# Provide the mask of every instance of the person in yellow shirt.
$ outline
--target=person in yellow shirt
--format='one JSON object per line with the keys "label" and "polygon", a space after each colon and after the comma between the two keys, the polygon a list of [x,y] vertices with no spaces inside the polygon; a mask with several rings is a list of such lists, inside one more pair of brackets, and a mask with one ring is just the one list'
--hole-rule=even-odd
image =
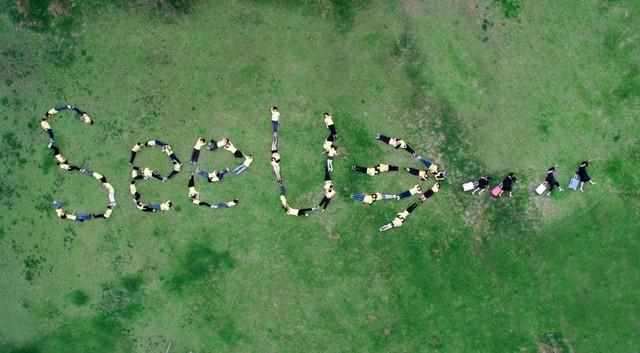
{"label": "person in yellow shirt", "polygon": [[200,152],[202,147],[206,145],[207,143],[204,138],[200,137],[196,141],[193,147],[191,158],[191,163],[193,164],[197,164],[199,158]]}
{"label": "person in yellow shirt", "polygon": [[141,195],[138,191],[137,193],[137,188],[134,180],[133,179],[130,183],[129,188],[131,196],[132,195],[134,202],[139,203],[143,202],[142,201]]}
{"label": "person in yellow shirt", "polygon": [[274,137],[277,136],[279,125],[280,111],[279,113],[278,107],[274,106],[271,109],[271,116],[272,130],[272,134]]}
{"label": "person in yellow shirt", "polygon": [[400,211],[397,215],[391,222],[380,227],[379,231],[382,232],[389,230],[393,228],[398,228],[402,226],[410,214],[417,208],[418,204],[416,203],[412,203],[409,207],[401,212]]}
{"label": "person in yellow shirt", "polygon": [[410,153],[413,156],[415,156],[415,150],[402,139],[393,137],[391,137],[381,134],[376,135],[376,139],[397,149],[403,149]]}
{"label": "person in yellow shirt", "polygon": [[222,181],[225,175],[225,174],[229,172],[229,168],[225,168],[225,169],[219,172],[214,170],[210,173],[204,170],[197,169],[196,174],[204,178],[206,178],[209,183],[217,182]]}
{"label": "person in yellow shirt", "polygon": [[104,213],[98,214],[93,214],[92,217],[96,219],[107,219],[111,217],[113,211],[113,207],[112,205],[108,205],[107,208]]}
{"label": "person in yellow shirt", "polygon": [[142,146],[142,144],[140,143],[135,143],[133,147],[132,146],[131,151],[129,163],[131,166],[135,160],[137,153],[141,150]]}
{"label": "person in yellow shirt", "polygon": [[53,132],[49,123],[46,118],[43,118],[40,123],[41,128],[46,132],[49,138],[49,141],[48,148],[50,148],[55,144],[55,140]]}
{"label": "person in yellow shirt", "polygon": [[411,188],[398,194],[398,199],[402,199],[410,197],[414,195],[422,192],[422,190],[419,184],[416,184]]}
{"label": "person in yellow shirt", "polygon": [[427,201],[427,199],[431,198],[435,193],[439,192],[440,188],[440,183],[435,183],[431,188],[427,190],[419,196],[421,202],[423,202]]}
{"label": "person in yellow shirt", "polygon": [[353,171],[369,175],[370,176],[374,176],[379,174],[380,172],[375,166],[373,167],[367,167],[355,165],[351,167]]}
{"label": "person in yellow shirt", "polygon": [[324,122],[327,128],[328,128],[330,132],[330,136],[334,136],[333,137],[334,140],[337,135],[337,131],[331,114],[327,112],[326,111],[323,115]]}
{"label": "person in yellow shirt", "polygon": [[327,156],[326,163],[326,167],[330,172],[334,172],[333,166],[333,162],[338,153],[337,146],[333,145],[325,152]]}
{"label": "person in yellow shirt", "polygon": [[282,179],[280,171],[280,162],[281,158],[280,155],[277,150],[272,150],[271,158],[271,162],[270,162],[274,173],[276,177],[277,182],[280,183],[282,182]]}
{"label": "person in yellow shirt", "polygon": [[324,212],[333,198],[334,198],[336,194],[329,170],[325,168],[325,179],[323,189],[324,187],[324,197],[320,202],[318,206]]}

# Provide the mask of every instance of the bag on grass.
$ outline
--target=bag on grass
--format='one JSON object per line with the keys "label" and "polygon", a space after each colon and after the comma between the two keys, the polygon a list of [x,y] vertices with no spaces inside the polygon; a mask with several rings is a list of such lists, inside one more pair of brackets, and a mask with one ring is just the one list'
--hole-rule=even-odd
{"label": "bag on grass", "polygon": [[494,198],[498,198],[501,197],[502,193],[503,193],[502,186],[503,185],[499,185],[495,187],[491,190],[491,194]]}
{"label": "bag on grass", "polygon": [[541,183],[535,190],[535,192],[539,195],[543,195],[546,190],[547,190],[547,186],[546,183]]}
{"label": "bag on grass", "polygon": [[474,190],[476,186],[476,183],[474,182],[467,182],[462,185],[464,193],[465,192],[466,192]]}
{"label": "bag on grass", "polygon": [[569,183],[568,188],[572,190],[577,190],[579,186],[580,182],[579,176],[576,173],[572,178]]}

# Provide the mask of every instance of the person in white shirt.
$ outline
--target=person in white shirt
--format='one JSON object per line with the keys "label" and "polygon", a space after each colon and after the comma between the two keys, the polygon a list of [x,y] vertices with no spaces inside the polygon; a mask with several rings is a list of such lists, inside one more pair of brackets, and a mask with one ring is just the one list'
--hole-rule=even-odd
{"label": "person in white shirt", "polygon": [[274,137],[277,136],[279,125],[280,111],[279,113],[278,107],[274,106],[271,109],[271,117],[272,129],[272,133]]}
{"label": "person in white shirt", "polygon": [[271,158],[271,162],[270,162],[274,173],[276,177],[277,182],[280,183],[282,182],[282,179],[280,171],[280,162],[281,158],[280,155],[277,150],[272,150]]}
{"label": "person in white shirt", "polygon": [[333,120],[332,115],[327,112],[326,111],[323,115],[325,125],[330,131],[330,135],[334,137],[334,140],[337,135],[337,133],[335,125]]}
{"label": "person in white shirt", "polygon": [[382,232],[389,230],[393,228],[398,228],[402,226],[408,217],[415,209],[418,205],[417,203],[412,203],[409,207],[401,212],[400,211],[397,215],[391,222],[380,227],[379,231]]}
{"label": "person in white shirt", "polygon": [[386,136],[382,134],[377,134],[376,139],[393,147],[397,149],[403,149],[410,153],[413,156],[415,156],[415,150],[403,140],[399,138],[391,137]]}
{"label": "person in white shirt", "polygon": [[197,164],[199,158],[200,152],[202,147],[206,145],[207,143],[204,138],[201,137],[196,140],[192,150],[191,161],[192,164]]}

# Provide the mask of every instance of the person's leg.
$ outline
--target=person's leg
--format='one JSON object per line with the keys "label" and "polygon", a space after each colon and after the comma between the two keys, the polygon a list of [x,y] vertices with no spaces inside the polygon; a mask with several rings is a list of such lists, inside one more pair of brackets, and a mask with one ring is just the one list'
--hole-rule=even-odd
{"label": "person's leg", "polygon": [[382,195],[381,199],[384,200],[398,200],[400,199],[398,195],[394,194],[388,194],[382,193]]}
{"label": "person's leg", "polygon": [[211,204],[206,202],[201,202],[197,205],[203,207],[211,208]]}
{"label": "person's leg", "polygon": [[198,162],[200,153],[200,150],[196,149],[193,149],[192,152],[191,158],[191,162],[192,164],[196,164]]}
{"label": "person's leg", "polygon": [[308,215],[312,210],[313,212],[313,208],[301,208],[303,209],[299,209],[298,215],[301,216],[308,216]]}
{"label": "person's leg", "polygon": [[234,157],[237,158],[244,158],[244,154],[239,150],[236,150],[234,153]]}
{"label": "person's leg", "polygon": [[196,175],[197,175],[206,179],[209,180],[208,173],[206,171],[202,170],[200,170],[198,169],[196,173]]}
{"label": "person's leg", "polygon": [[279,126],[279,122],[277,121],[273,121],[272,119],[272,131],[275,136],[278,132]]}
{"label": "person's leg", "polygon": [[330,125],[329,128],[331,135],[335,136],[334,137],[334,139],[336,135],[337,137],[337,132],[335,126],[336,125]]}
{"label": "person's leg", "polygon": [[328,166],[326,166],[325,169],[325,174],[324,179],[325,181],[329,181],[332,180],[330,172]]}
{"label": "person's leg", "polygon": [[62,105],[60,105],[55,107],[55,111],[56,110],[59,112],[66,111],[64,110],[72,109],[72,107],[70,105],[66,104]]}
{"label": "person's leg", "polygon": [[365,194],[363,193],[356,193],[351,196],[352,199],[359,202],[363,202],[365,197]]}
{"label": "person's leg", "polygon": [[426,168],[428,168],[432,165],[432,161],[430,160],[425,159],[421,157],[417,157],[418,160],[424,164]]}
{"label": "person's leg", "polygon": [[415,176],[419,176],[419,172],[421,171],[415,168],[406,168],[406,171],[410,174]]}
{"label": "person's leg", "polygon": [[580,191],[583,192],[584,190],[583,191],[584,182],[580,182],[579,187]]}
{"label": "person's leg", "polygon": [[225,169],[221,171],[216,174],[221,182],[225,175],[226,174],[230,171],[228,168],[225,168]]}
{"label": "person's leg", "polygon": [[326,162],[327,164],[327,168],[329,172],[333,172],[334,171],[333,166],[333,160],[332,158],[328,158]]}
{"label": "person's leg", "polygon": [[165,181],[168,180],[172,178],[179,173],[178,171],[174,170],[170,171],[172,172],[165,178],[161,180]]}
{"label": "person's leg", "polygon": [[80,171],[80,168],[74,165],[69,165],[69,167],[68,171]]}
{"label": "person's leg", "polygon": [[403,199],[411,196],[411,192],[408,190],[406,191],[404,191],[398,194],[397,195],[399,199]]}
{"label": "person's leg", "polygon": [[355,165],[352,167],[353,171],[362,173],[366,174],[367,172],[367,168],[365,167]]}
{"label": "person's leg", "polygon": [[277,151],[278,149],[278,136],[276,135],[274,135],[272,139],[272,143],[271,148],[272,152]]}
{"label": "person's leg", "polygon": [[386,224],[380,227],[379,230],[380,232],[384,232],[393,228],[393,224],[391,223],[387,223],[389,224]]}
{"label": "person's leg", "polygon": [[162,181],[164,180],[162,176],[156,172],[154,172],[156,171],[152,172],[152,177],[158,180]]}
{"label": "person's leg", "polygon": [[399,169],[399,167],[398,166],[390,165],[389,166],[389,171],[398,171]]}
{"label": "person's leg", "polygon": [[389,144],[390,139],[391,138],[382,134],[378,134],[376,137],[376,139],[388,144]]}
{"label": "person's leg", "polygon": [[136,157],[137,152],[131,151],[129,163],[130,164],[132,165]]}
{"label": "person's leg", "polygon": [[407,144],[406,147],[406,149],[410,154],[415,155],[415,151],[411,146]]}

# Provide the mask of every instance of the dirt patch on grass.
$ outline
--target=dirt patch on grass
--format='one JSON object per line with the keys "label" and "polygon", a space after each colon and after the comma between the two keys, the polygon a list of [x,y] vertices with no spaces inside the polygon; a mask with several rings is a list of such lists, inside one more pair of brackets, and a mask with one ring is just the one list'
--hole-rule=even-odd
{"label": "dirt patch on grass", "polygon": [[404,0],[403,2],[402,0],[402,5],[407,15],[411,17],[417,17],[422,16],[426,14],[426,6],[423,0]]}

